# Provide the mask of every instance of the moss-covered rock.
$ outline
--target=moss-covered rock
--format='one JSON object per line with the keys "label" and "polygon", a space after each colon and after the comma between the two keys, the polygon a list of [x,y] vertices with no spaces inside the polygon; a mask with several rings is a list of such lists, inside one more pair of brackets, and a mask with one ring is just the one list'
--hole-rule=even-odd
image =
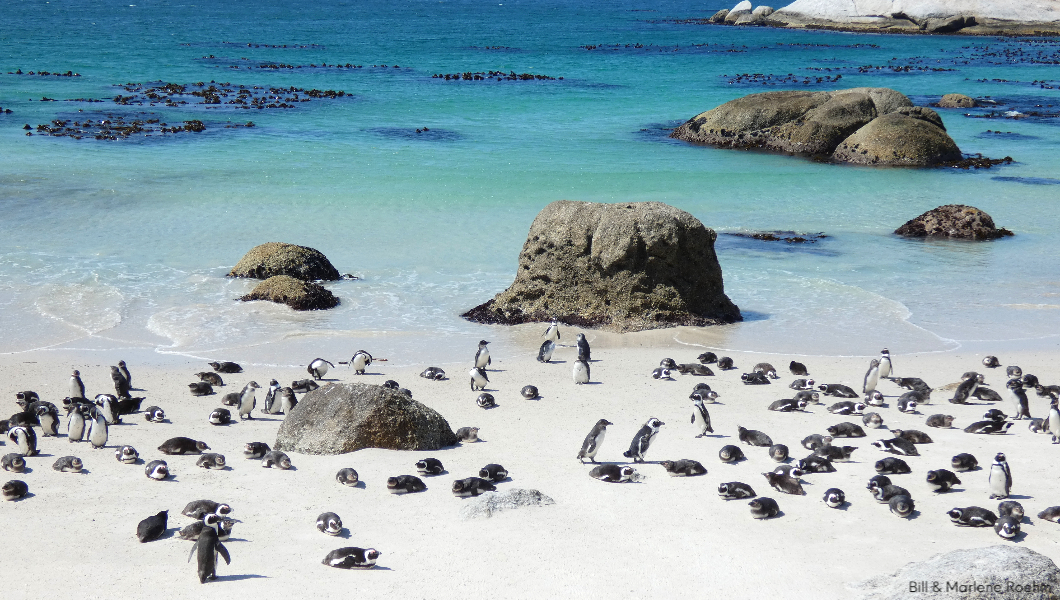
{"label": "moss-covered rock", "polygon": [[265,300],[285,304],[298,311],[330,309],[336,306],[341,302],[330,291],[315,283],[303,281],[286,275],[278,275],[269,278],[255,286],[251,293],[241,297],[240,300],[247,301]]}
{"label": "moss-covered rock", "polygon": [[990,215],[975,207],[954,204],[937,207],[905,223],[895,231],[896,234],[908,237],[940,237],[975,240],[990,240],[1013,235],[1012,231],[996,227]]}
{"label": "moss-covered rock", "polygon": [[340,274],[324,254],[315,249],[286,243],[270,242],[253,248],[238,262],[228,275],[230,277],[241,277],[265,279],[278,275],[287,275],[305,281],[327,280],[331,281],[340,279]]}

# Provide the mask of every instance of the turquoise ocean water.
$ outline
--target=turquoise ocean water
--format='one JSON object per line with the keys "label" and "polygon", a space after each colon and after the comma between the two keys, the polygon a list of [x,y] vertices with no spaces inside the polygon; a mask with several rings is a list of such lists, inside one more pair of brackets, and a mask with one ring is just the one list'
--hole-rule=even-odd
{"label": "turquoise ocean water", "polygon": [[[1057,204],[1060,194],[1060,40],[869,35],[713,26],[694,22],[722,7],[690,2],[617,1],[217,2],[60,0],[13,2],[0,25],[0,108],[0,171],[0,353],[43,348],[126,349],[269,362],[280,348],[296,362],[317,355],[340,359],[362,346],[405,362],[442,361],[453,341],[505,336],[502,330],[463,322],[457,315],[508,286],[530,222],[545,204],[560,199],[608,202],[658,200],[684,209],[721,233],[717,246],[728,293],[748,320],[724,329],[731,348],[795,353],[874,354],[885,344],[895,352],[990,348],[1056,349],[1060,328],[1060,282]],[[877,169],[822,164],[792,157],[689,146],[666,138],[669,129],[696,114],[743,94],[782,89],[822,90],[856,86],[891,86],[924,105],[951,91],[995,100],[993,108],[940,111],[951,135],[965,153],[1014,157],[1016,164],[981,171]],[[295,314],[280,306],[234,302],[254,284],[222,277],[247,249],[269,240],[318,247],[340,270],[362,278],[328,285],[343,302],[333,311]],[[340,90],[348,95],[295,104],[291,109],[242,109],[227,105],[117,105],[120,84],[212,83],[229,87]],[[906,241],[890,235],[905,220],[947,202],[982,207],[1017,236],[988,244]],[[206,131],[111,140],[26,135],[22,125],[109,120],[116,117],[204,122]],[[782,229],[829,235],[815,244],[800,246],[746,240],[725,233]],[[556,79],[448,81],[431,75],[491,71],[548,76]],[[76,72],[79,78],[37,74]]]}

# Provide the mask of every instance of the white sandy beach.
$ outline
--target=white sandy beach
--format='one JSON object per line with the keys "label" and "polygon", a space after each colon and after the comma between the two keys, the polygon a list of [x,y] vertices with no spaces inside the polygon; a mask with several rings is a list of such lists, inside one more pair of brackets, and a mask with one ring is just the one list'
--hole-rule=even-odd
{"label": "white sandy beach", "polygon": [[[66,442],[64,417],[59,438],[38,438],[42,455],[26,459],[32,472],[0,476],[27,481],[32,497],[0,504],[5,599],[39,598],[58,593],[85,598],[302,598],[338,593],[340,597],[459,598],[484,595],[500,598],[852,597],[846,585],[952,549],[1018,543],[1060,561],[1060,525],[1037,520],[1038,511],[1060,503],[1060,487],[1051,458],[1060,448],[1019,421],[1006,436],[971,435],[961,431],[992,405],[951,406],[940,391],[915,414],[900,414],[894,404],[901,390],[889,381],[879,384],[888,406],[877,408],[888,426],[926,431],[936,443],[918,446],[921,456],[906,458],[914,473],[891,478],[912,493],[918,512],[910,519],[897,518],[864,488],[882,454],[869,443],[892,435],[884,428],[841,443],[859,447],[850,463],[836,463],[838,473],[805,475],[806,496],[791,496],[770,489],[761,474],[776,467],[763,448],[742,446],[749,459],[734,465],[721,464],[716,453],[725,444],[737,444],[736,425],[762,430],[800,459],[808,454],[799,440],[843,420],[861,424],[861,417],[835,417],[824,409],[837,399],[826,397],[806,413],[767,412],[770,401],[791,396],[788,361],[801,360],[818,383],[845,383],[859,390],[869,357],[786,356],[727,352],[739,368],[709,377],[676,376],[676,381],[654,381],[649,374],[664,356],[691,363],[704,348],[674,342],[675,329],[623,336],[586,332],[593,346],[592,385],[575,386],[570,378],[575,347],[561,346],[549,365],[534,360],[543,325],[520,327],[512,342],[492,343],[491,390],[500,406],[488,411],[477,407],[466,376],[475,347],[455,348],[467,361],[441,365],[451,378],[438,383],[417,377],[428,364],[392,368],[378,361],[361,377],[342,366],[328,374],[338,381],[378,383],[393,378],[456,427],[479,426],[482,441],[428,453],[370,449],[339,456],[292,455],[294,471],[267,469],[241,455],[244,442],[273,442],[282,416],[254,413],[254,420],[215,428],[205,419],[224,394],[253,379],[264,386],[273,377],[285,385],[307,376],[305,368],[244,365],[245,373],[223,375],[227,385],[216,396],[192,397],[186,387],[207,364],[197,360],[110,351],[74,353],[41,351],[0,356],[1,395],[15,413],[14,393],[29,389],[60,405],[71,369],[80,368],[90,395],[114,392],[107,366],[125,358],[145,404],[162,406],[170,422],[154,425],[135,413],[113,428],[105,451]],[[637,429],[653,415],[666,423],[647,456],[650,462],[691,457],[705,464],[708,474],[691,478],[670,478],[658,463],[637,466],[646,477],[642,483],[614,484],[593,480],[575,457],[584,437],[600,417],[613,422],[597,460],[618,463]],[[175,535],[192,520],[179,514],[186,503],[203,497],[231,504],[238,522],[228,543],[233,564],[219,566],[219,581],[201,586],[187,557],[192,544]],[[505,465],[512,477],[497,488],[534,488],[555,499],[555,505],[506,512],[484,520],[464,521],[449,485],[493,461]],[[988,466],[998,451],[1006,453],[1013,472],[1013,496],[1027,512],[1020,541],[1004,542],[990,529],[957,528],[944,513],[952,507],[975,505],[998,510],[987,489]],[[934,387],[957,381],[966,370],[985,372],[989,386],[1003,392],[1004,369],[983,369],[979,353],[895,354],[896,375],[921,377]],[[174,435],[200,439],[227,457],[230,469],[216,472],[195,467],[196,456],[163,456],[155,448]],[[780,503],[780,518],[753,521],[745,499],[727,502],[717,496],[718,483],[741,480]],[[428,491],[395,497],[384,489],[387,476],[415,473],[414,462],[429,455],[441,459],[449,473],[426,480]],[[949,468],[951,456],[970,451],[986,469],[958,474],[963,483],[952,493],[933,495],[923,478],[928,469]],[[382,552],[378,568],[366,571],[330,569],[320,562],[329,551],[342,546],[374,547]],[[705,381],[722,395],[709,407],[716,435],[698,439],[690,422],[692,386]],[[115,446],[133,444],[145,461],[165,457],[176,477],[162,483],[145,478],[143,463],[125,466],[114,459]],[[1003,365],[1015,364],[1053,384],[1057,353],[999,355]],[[170,532],[160,540],[141,545],[134,537],[137,521],[168,508]],[[770,386],[744,386],[739,375],[761,360],[774,364],[782,376]],[[339,513],[349,534],[335,539],[315,530],[315,516],[327,510]],[[50,468],[56,457],[81,456],[86,474],[59,473]],[[850,504],[840,510],[828,508],[820,498],[829,486],[844,489]],[[335,471],[348,465],[359,471],[363,489],[336,484]],[[924,419],[935,412],[954,415],[953,430],[927,428]],[[525,384],[538,385],[543,398],[527,402],[518,393]],[[1031,392],[1031,414],[1045,417],[1049,403]],[[564,327],[562,343],[573,344],[576,330]],[[292,363],[277,348],[276,363]],[[6,438],[2,454],[16,450]],[[325,356],[334,363],[349,356]]]}

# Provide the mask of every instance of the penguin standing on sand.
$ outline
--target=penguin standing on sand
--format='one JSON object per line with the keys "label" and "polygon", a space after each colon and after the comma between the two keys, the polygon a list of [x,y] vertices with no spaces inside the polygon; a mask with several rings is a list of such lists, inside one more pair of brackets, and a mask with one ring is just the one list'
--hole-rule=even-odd
{"label": "penguin standing on sand", "polygon": [[541,344],[537,358],[538,362],[549,363],[556,346],[555,342],[551,340],[546,340]]}
{"label": "penguin standing on sand", "polygon": [[130,390],[132,385],[131,380],[131,375],[124,360],[120,360],[117,365],[118,369],[121,374],[125,379],[129,386]]}
{"label": "penguin standing on sand", "polygon": [[579,333],[577,336],[578,358],[579,359],[587,362],[591,360],[590,351],[591,353],[590,347],[583,333]]}
{"label": "penguin standing on sand", "polygon": [[68,441],[72,443],[75,442],[82,442],[86,427],[86,420],[78,405],[73,405],[68,414]]}
{"label": "penguin standing on sand", "polygon": [[18,452],[24,456],[36,456],[38,452],[36,435],[32,426],[17,426],[8,431],[9,440],[18,446]]}
{"label": "penguin standing on sand", "polygon": [[888,348],[881,349],[881,355],[879,359],[879,378],[885,378],[890,376],[893,372],[893,364]]}
{"label": "penguin standing on sand", "polygon": [[1050,404],[1049,414],[1047,420],[1047,428],[1052,436],[1052,443],[1056,444],[1060,443],[1060,407],[1058,407],[1058,399],[1054,398]]}
{"label": "penguin standing on sand", "polygon": [[1020,379],[1013,378],[1008,381],[1006,385],[1009,396],[1013,403],[1015,415],[1013,420],[1020,420],[1025,417],[1029,419],[1031,418],[1029,411],[1029,399]]}
{"label": "penguin standing on sand", "polygon": [[266,414],[275,414],[279,412],[279,404],[280,400],[279,391],[281,387],[277,380],[273,379],[269,381],[269,386],[264,399],[264,405],[262,412]]}
{"label": "penguin standing on sand", "polygon": [[490,342],[482,339],[478,344],[478,349],[476,353],[474,361],[475,367],[484,370],[486,367],[491,365],[491,358],[487,346]]}
{"label": "penguin standing on sand", "polygon": [[307,368],[308,373],[315,379],[318,380],[322,379],[327,373],[330,368],[334,368],[335,365],[326,360],[321,358],[316,358],[311,362]]}
{"label": "penguin standing on sand", "polygon": [[117,366],[110,366],[111,374],[115,387],[116,393],[119,398],[126,398],[131,396],[130,392],[131,386]]}
{"label": "penguin standing on sand", "polygon": [[280,400],[280,410],[286,415],[290,414],[290,412],[298,403],[293,390],[291,387],[282,387],[278,393]]}
{"label": "penguin standing on sand", "polygon": [[544,335],[547,341],[556,342],[561,338],[557,319],[553,318],[551,324],[547,329]]}
{"label": "penguin standing on sand", "polygon": [[693,411],[691,423],[694,424],[699,432],[696,438],[704,437],[708,432],[713,434],[709,413],[702,399],[700,398],[693,401]]}
{"label": "penguin standing on sand", "polygon": [[73,370],[70,382],[70,390],[71,398],[76,399],[85,398],[85,387],[80,377],[80,372],[77,370]]}
{"label": "penguin standing on sand", "polygon": [[373,358],[371,354],[363,350],[358,350],[351,358],[348,364],[355,369],[355,373],[362,376],[365,372],[367,367],[371,365]]}
{"label": "penguin standing on sand", "polygon": [[91,444],[94,449],[104,448],[109,438],[108,426],[106,418],[102,410],[96,409],[94,412],[94,417],[88,437]]}
{"label": "penguin standing on sand", "polygon": [[240,397],[238,410],[240,419],[252,419],[251,411],[256,407],[256,403],[255,390],[261,387],[254,381],[250,381],[244,388],[241,393]]}
{"label": "penguin standing on sand", "polygon": [[482,368],[476,367],[469,372],[471,390],[476,391],[485,389],[486,385],[489,381],[486,371]]}
{"label": "penguin standing on sand", "polygon": [[188,558],[189,563],[193,554],[197,556],[197,573],[201,584],[209,580],[216,579],[217,558],[219,554],[230,566],[231,560],[228,550],[219,540],[218,530],[222,517],[216,514],[208,514],[203,519],[204,526]]}
{"label": "penguin standing on sand", "polygon": [[590,380],[590,367],[587,361],[580,358],[575,361],[573,369],[573,379],[575,384],[587,384]]}
{"label": "penguin standing on sand", "polygon": [[656,418],[652,417],[643,425],[634,437],[628,451],[623,453],[623,457],[632,458],[635,462],[645,462],[644,456],[659,430],[665,423]]}
{"label": "penguin standing on sand", "polygon": [[863,389],[863,393],[868,394],[875,390],[880,376],[880,362],[876,359],[872,359],[869,364],[869,367],[864,377]]}
{"label": "penguin standing on sand", "polygon": [[1009,497],[1012,484],[1012,478],[1009,466],[1004,453],[998,453],[995,457],[995,461],[991,467],[989,473],[988,483],[991,492],[990,499],[1003,499]]}
{"label": "penguin standing on sand", "polygon": [[591,462],[595,463],[595,457],[605,437],[607,425],[608,426],[613,424],[605,419],[600,419],[594,426],[583,442],[582,446],[577,458],[583,462],[585,458],[589,458]]}

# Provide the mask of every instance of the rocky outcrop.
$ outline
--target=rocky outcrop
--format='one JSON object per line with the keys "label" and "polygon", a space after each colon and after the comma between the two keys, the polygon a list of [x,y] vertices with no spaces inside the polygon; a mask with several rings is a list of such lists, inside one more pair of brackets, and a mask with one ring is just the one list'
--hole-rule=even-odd
{"label": "rocky outcrop", "polygon": [[977,106],[977,102],[972,98],[963,94],[952,93],[943,95],[939,102],[935,105],[941,108],[972,108]]}
{"label": "rocky outcrop", "polygon": [[924,213],[902,225],[893,233],[908,237],[939,237],[974,240],[990,240],[1013,235],[1010,230],[995,227],[993,219],[986,213],[974,207],[954,204],[941,206]]}
{"label": "rocky outcrop", "polygon": [[[1006,600],[1014,598],[1033,598],[1043,600],[1057,600],[1060,589],[1060,570],[1051,559],[1030,549],[1013,545],[996,545],[982,548],[957,550],[935,556],[922,562],[911,562],[894,573],[875,577],[849,586],[859,600],[907,600],[914,597],[929,598],[933,600]],[[911,588],[913,584],[923,584],[925,588]]]}
{"label": "rocky outcrop", "polygon": [[752,4],[747,0],[743,0],[730,9],[725,17],[724,22],[727,24],[735,24],[740,18],[750,15],[753,9]]}
{"label": "rocky outcrop", "polygon": [[318,284],[304,281],[285,275],[278,275],[269,278],[257,285],[250,293],[239,298],[243,301],[252,301],[263,300],[289,305],[292,309],[300,311],[329,309],[339,305],[340,301],[330,291]]}
{"label": "rocky outcrop", "polygon": [[632,331],[679,325],[712,325],[742,320],[737,306],[725,295],[721,269],[714,250],[715,232],[688,213],[658,202],[608,204],[560,201],[548,205],[536,216],[520,255],[515,280],[508,289],[462,316],[475,322],[511,324],[558,319],[568,324],[622,331]]}
{"label": "rocky outcrop", "polygon": [[1054,3],[1015,3],[996,0],[860,0],[853,2],[846,0],[796,0],[762,20],[761,24],[782,27],[853,31],[911,33],[951,33],[989,35],[1005,34],[1026,35],[1043,34],[1060,32],[1060,8]]}
{"label": "rocky outcrop", "polygon": [[330,384],[307,393],[286,417],[277,433],[275,449],[309,454],[328,455],[347,453],[364,448],[375,448],[422,451],[439,449],[457,444],[458,440],[447,421],[439,413],[398,391],[377,385],[359,384]]}
{"label": "rocky outcrop", "polygon": [[926,166],[961,160],[961,152],[946,132],[940,117],[931,109],[913,106],[907,96],[888,88],[853,88],[831,92],[788,91],[754,94],[738,98],[694,117],[676,129],[670,136],[685,141],[735,148],[758,148],[862,164],[916,166]]}
{"label": "rocky outcrop", "polygon": [[897,111],[875,119],[851,135],[838,146],[832,156],[834,161],[868,165],[913,166],[933,166],[943,163],[960,161],[962,157],[960,150],[947,133],[928,119],[922,119],[910,114]]}
{"label": "rocky outcrop", "polygon": [[554,500],[537,490],[516,488],[506,490],[502,492],[488,492],[476,498],[466,501],[461,508],[461,514],[463,519],[489,518],[499,512],[533,506],[545,506],[555,504]]}
{"label": "rocky outcrop", "polygon": [[241,277],[265,279],[278,275],[287,275],[305,281],[325,280],[330,281],[340,279],[340,274],[323,253],[312,248],[277,242],[269,242],[255,247],[246,254],[229,273],[228,277]]}

